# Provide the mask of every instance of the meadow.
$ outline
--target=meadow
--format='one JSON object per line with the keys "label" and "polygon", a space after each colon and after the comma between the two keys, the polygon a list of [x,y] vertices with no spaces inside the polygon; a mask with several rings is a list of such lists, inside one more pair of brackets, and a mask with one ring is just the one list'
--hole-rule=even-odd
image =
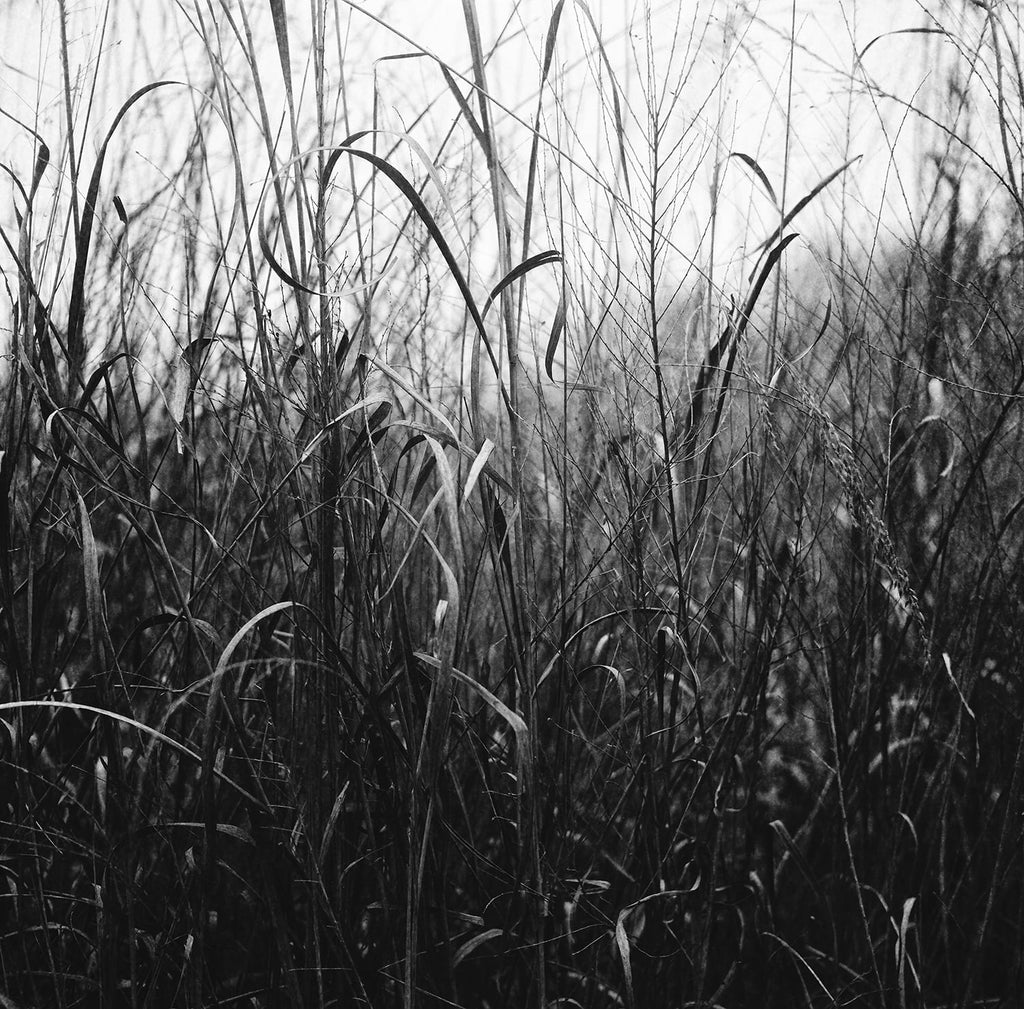
{"label": "meadow", "polygon": [[[930,3],[877,37],[850,30],[834,65],[802,46],[796,5],[638,5],[620,34],[583,0],[509,6],[506,24],[470,0],[456,14],[466,62],[446,63],[405,30],[402,1],[381,10],[339,0],[180,3],[146,26],[127,4],[11,4],[1,54],[11,83],[0,97],[0,1007],[499,1007],[539,1009],[976,1009],[1018,1005],[1024,988],[1024,140],[1020,10],[1015,0]],[[847,112],[826,139],[800,113],[826,94]],[[161,50],[182,47],[188,77],[160,77]],[[771,110],[752,114],[751,67],[760,71]],[[39,42],[46,79],[14,71]],[[375,23],[391,41],[369,52],[359,33]]]}

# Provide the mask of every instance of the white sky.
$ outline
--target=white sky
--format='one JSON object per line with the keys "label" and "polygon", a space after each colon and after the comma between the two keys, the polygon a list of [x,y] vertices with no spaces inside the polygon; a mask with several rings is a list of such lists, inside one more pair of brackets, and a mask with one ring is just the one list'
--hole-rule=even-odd
{"label": "white sky", "polygon": [[[656,83],[680,92],[666,138],[685,140],[678,159],[679,197],[673,239],[681,250],[695,250],[710,213],[706,178],[715,159],[738,150],[756,159],[789,207],[849,157],[862,157],[845,178],[820,196],[797,224],[822,255],[836,221],[863,229],[861,243],[900,235],[930,192],[918,167],[940,142],[904,104],[911,102],[946,119],[932,88],[946,83],[949,66],[967,66],[970,49],[985,24],[980,10],[960,21],[962,6],[912,0],[774,0],[636,4],[622,0],[566,1],[555,59],[565,121],[545,117],[541,130],[582,166],[614,185],[615,151],[608,130],[608,97],[597,88],[604,71],[584,10],[592,12],[634,123],[631,143],[641,160],[645,85],[636,68],[646,60],[645,41],[650,37]],[[88,100],[92,70],[101,52],[100,25],[107,19],[92,126],[79,143],[88,159],[122,100],[135,89],[160,78],[176,78],[207,86],[212,72],[197,36],[195,6],[158,0],[102,3],[84,0],[70,6],[71,66],[81,110]],[[367,17],[370,10],[456,69],[468,73],[470,64],[461,0],[366,2],[364,11],[342,1],[337,7],[350,10],[344,69],[353,129],[367,128],[375,80],[378,84],[381,114],[395,130],[412,123],[432,98],[445,94],[445,83],[432,60],[386,60],[415,48]],[[0,7],[0,106],[32,123],[53,143],[63,125],[56,5],[14,0]],[[485,51],[502,37],[488,70],[489,91],[502,106],[529,120],[533,115],[541,50],[553,6],[550,0],[527,0],[517,3],[476,0]],[[744,243],[750,248],[774,227],[778,215],[760,186],[736,160],[730,161],[719,198],[719,257],[726,261]],[[283,112],[279,68],[265,2],[252,4],[262,72],[279,99],[276,114]],[[530,133],[497,110],[495,120],[506,139],[505,160],[514,183],[523,177]],[[302,41],[309,4],[290,2],[293,80],[299,88],[308,55]],[[931,9],[957,34],[957,44],[936,36],[900,35],[877,42],[858,67],[855,54],[884,32],[936,24]],[[28,167],[17,129],[5,121],[0,127],[0,158],[18,163],[23,178]],[[144,112],[130,134],[139,159],[146,159]],[[602,194],[594,189],[580,198],[581,213],[601,213]],[[412,129],[426,144],[446,120],[440,116]],[[981,111],[972,129],[982,145],[992,146]],[[896,100],[869,95],[863,84],[865,73]],[[232,45],[225,17],[204,14],[208,25],[218,20],[226,49]],[[981,201],[994,186],[983,172],[976,179]],[[339,83],[343,73],[328,56],[329,76]],[[687,11],[674,42],[677,13]]]}

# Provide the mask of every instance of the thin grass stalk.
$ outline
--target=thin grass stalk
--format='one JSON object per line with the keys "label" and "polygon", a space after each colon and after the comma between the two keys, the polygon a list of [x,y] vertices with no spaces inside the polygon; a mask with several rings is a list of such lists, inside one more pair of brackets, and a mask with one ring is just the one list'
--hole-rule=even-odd
{"label": "thin grass stalk", "polygon": [[[523,484],[526,461],[520,428],[521,408],[520,385],[519,336],[511,289],[507,287],[501,291],[501,320],[504,330],[504,344],[508,358],[509,444],[514,507],[509,542],[502,550],[511,549],[512,565],[508,587],[512,608],[519,618],[515,622],[512,646],[517,678],[521,685],[521,701],[529,729],[531,746],[535,747],[539,725],[537,688],[534,664],[529,656],[529,630],[519,620],[525,620],[528,610],[527,600],[519,598],[519,587],[526,584],[526,528],[524,522],[527,505]],[[463,11],[473,59],[473,73],[479,101],[480,120],[494,212],[500,276],[507,276],[511,272],[510,225],[505,204],[498,149],[498,138],[491,125],[487,81],[477,16],[472,0],[463,0]],[[546,961],[544,941],[545,890],[541,864],[538,797],[531,783],[519,782],[523,805],[520,812],[521,840],[527,875],[522,884],[532,892],[532,927],[527,939],[534,944],[534,971],[531,983],[531,1001],[540,1009],[546,1005]],[[529,768],[536,767],[537,754],[535,749],[523,766]]]}

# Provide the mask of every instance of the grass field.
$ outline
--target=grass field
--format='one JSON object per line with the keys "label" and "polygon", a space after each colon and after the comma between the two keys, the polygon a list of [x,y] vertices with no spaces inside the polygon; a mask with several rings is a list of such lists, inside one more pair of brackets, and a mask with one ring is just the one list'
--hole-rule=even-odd
{"label": "grass field", "polygon": [[[935,3],[881,38],[849,35],[845,65],[808,78],[795,5],[638,6],[628,33],[611,32],[583,0],[509,7],[509,24],[494,31],[471,0],[458,13],[466,64],[450,66],[404,37],[403,1],[372,14],[398,33],[378,52],[359,43],[371,14],[349,2],[184,3],[145,26],[128,4],[23,6],[28,44],[9,29],[0,54],[19,90],[3,90],[0,349],[0,1007],[382,1007],[975,1009],[1018,1005],[1024,988],[1024,140],[1020,10],[1015,2]],[[826,138],[802,114],[827,93],[849,116]],[[13,74],[41,30],[44,80]],[[162,55],[181,48],[189,76],[163,80]],[[763,114],[738,67],[762,70]],[[895,94],[879,75],[916,71]]]}

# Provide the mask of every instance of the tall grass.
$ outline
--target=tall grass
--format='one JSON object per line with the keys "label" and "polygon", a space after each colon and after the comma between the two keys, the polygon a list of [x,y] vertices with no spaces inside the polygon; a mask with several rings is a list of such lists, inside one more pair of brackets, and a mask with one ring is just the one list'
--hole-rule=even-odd
{"label": "tall grass", "polygon": [[[56,42],[54,99],[5,108],[4,312],[0,462],[0,810],[0,1002],[5,1006],[749,1006],[976,1007],[1014,1004],[1024,986],[1022,650],[1022,394],[1020,26],[1016,4],[939,5],[910,37],[859,38],[842,70],[852,122],[867,108],[889,157],[887,181],[867,180],[852,125],[836,156],[802,173],[796,6],[768,25],[747,11],[639,10],[626,40],[610,38],[586,3],[556,2],[538,23],[511,21],[492,38],[465,0],[466,65],[449,66],[402,35],[402,23],[348,3],[183,5],[173,21],[189,48],[189,79],[120,87],[108,43],[148,37],[114,4],[100,17],[51,4],[42,21]],[[734,75],[758,28],[788,37],[774,97],[783,130],[775,157],[739,129]],[[880,84],[871,62],[909,43],[947,54],[948,88],[900,96]],[[907,232],[899,242],[870,214],[872,186],[905,199]],[[525,100],[503,53],[524,32],[537,58]],[[372,19],[393,29],[399,48],[365,56],[356,39]],[[906,174],[904,124],[930,155]],[[402,106],[388,75],[430,85]],[[348,73],[377,59],[369,82]]]}

